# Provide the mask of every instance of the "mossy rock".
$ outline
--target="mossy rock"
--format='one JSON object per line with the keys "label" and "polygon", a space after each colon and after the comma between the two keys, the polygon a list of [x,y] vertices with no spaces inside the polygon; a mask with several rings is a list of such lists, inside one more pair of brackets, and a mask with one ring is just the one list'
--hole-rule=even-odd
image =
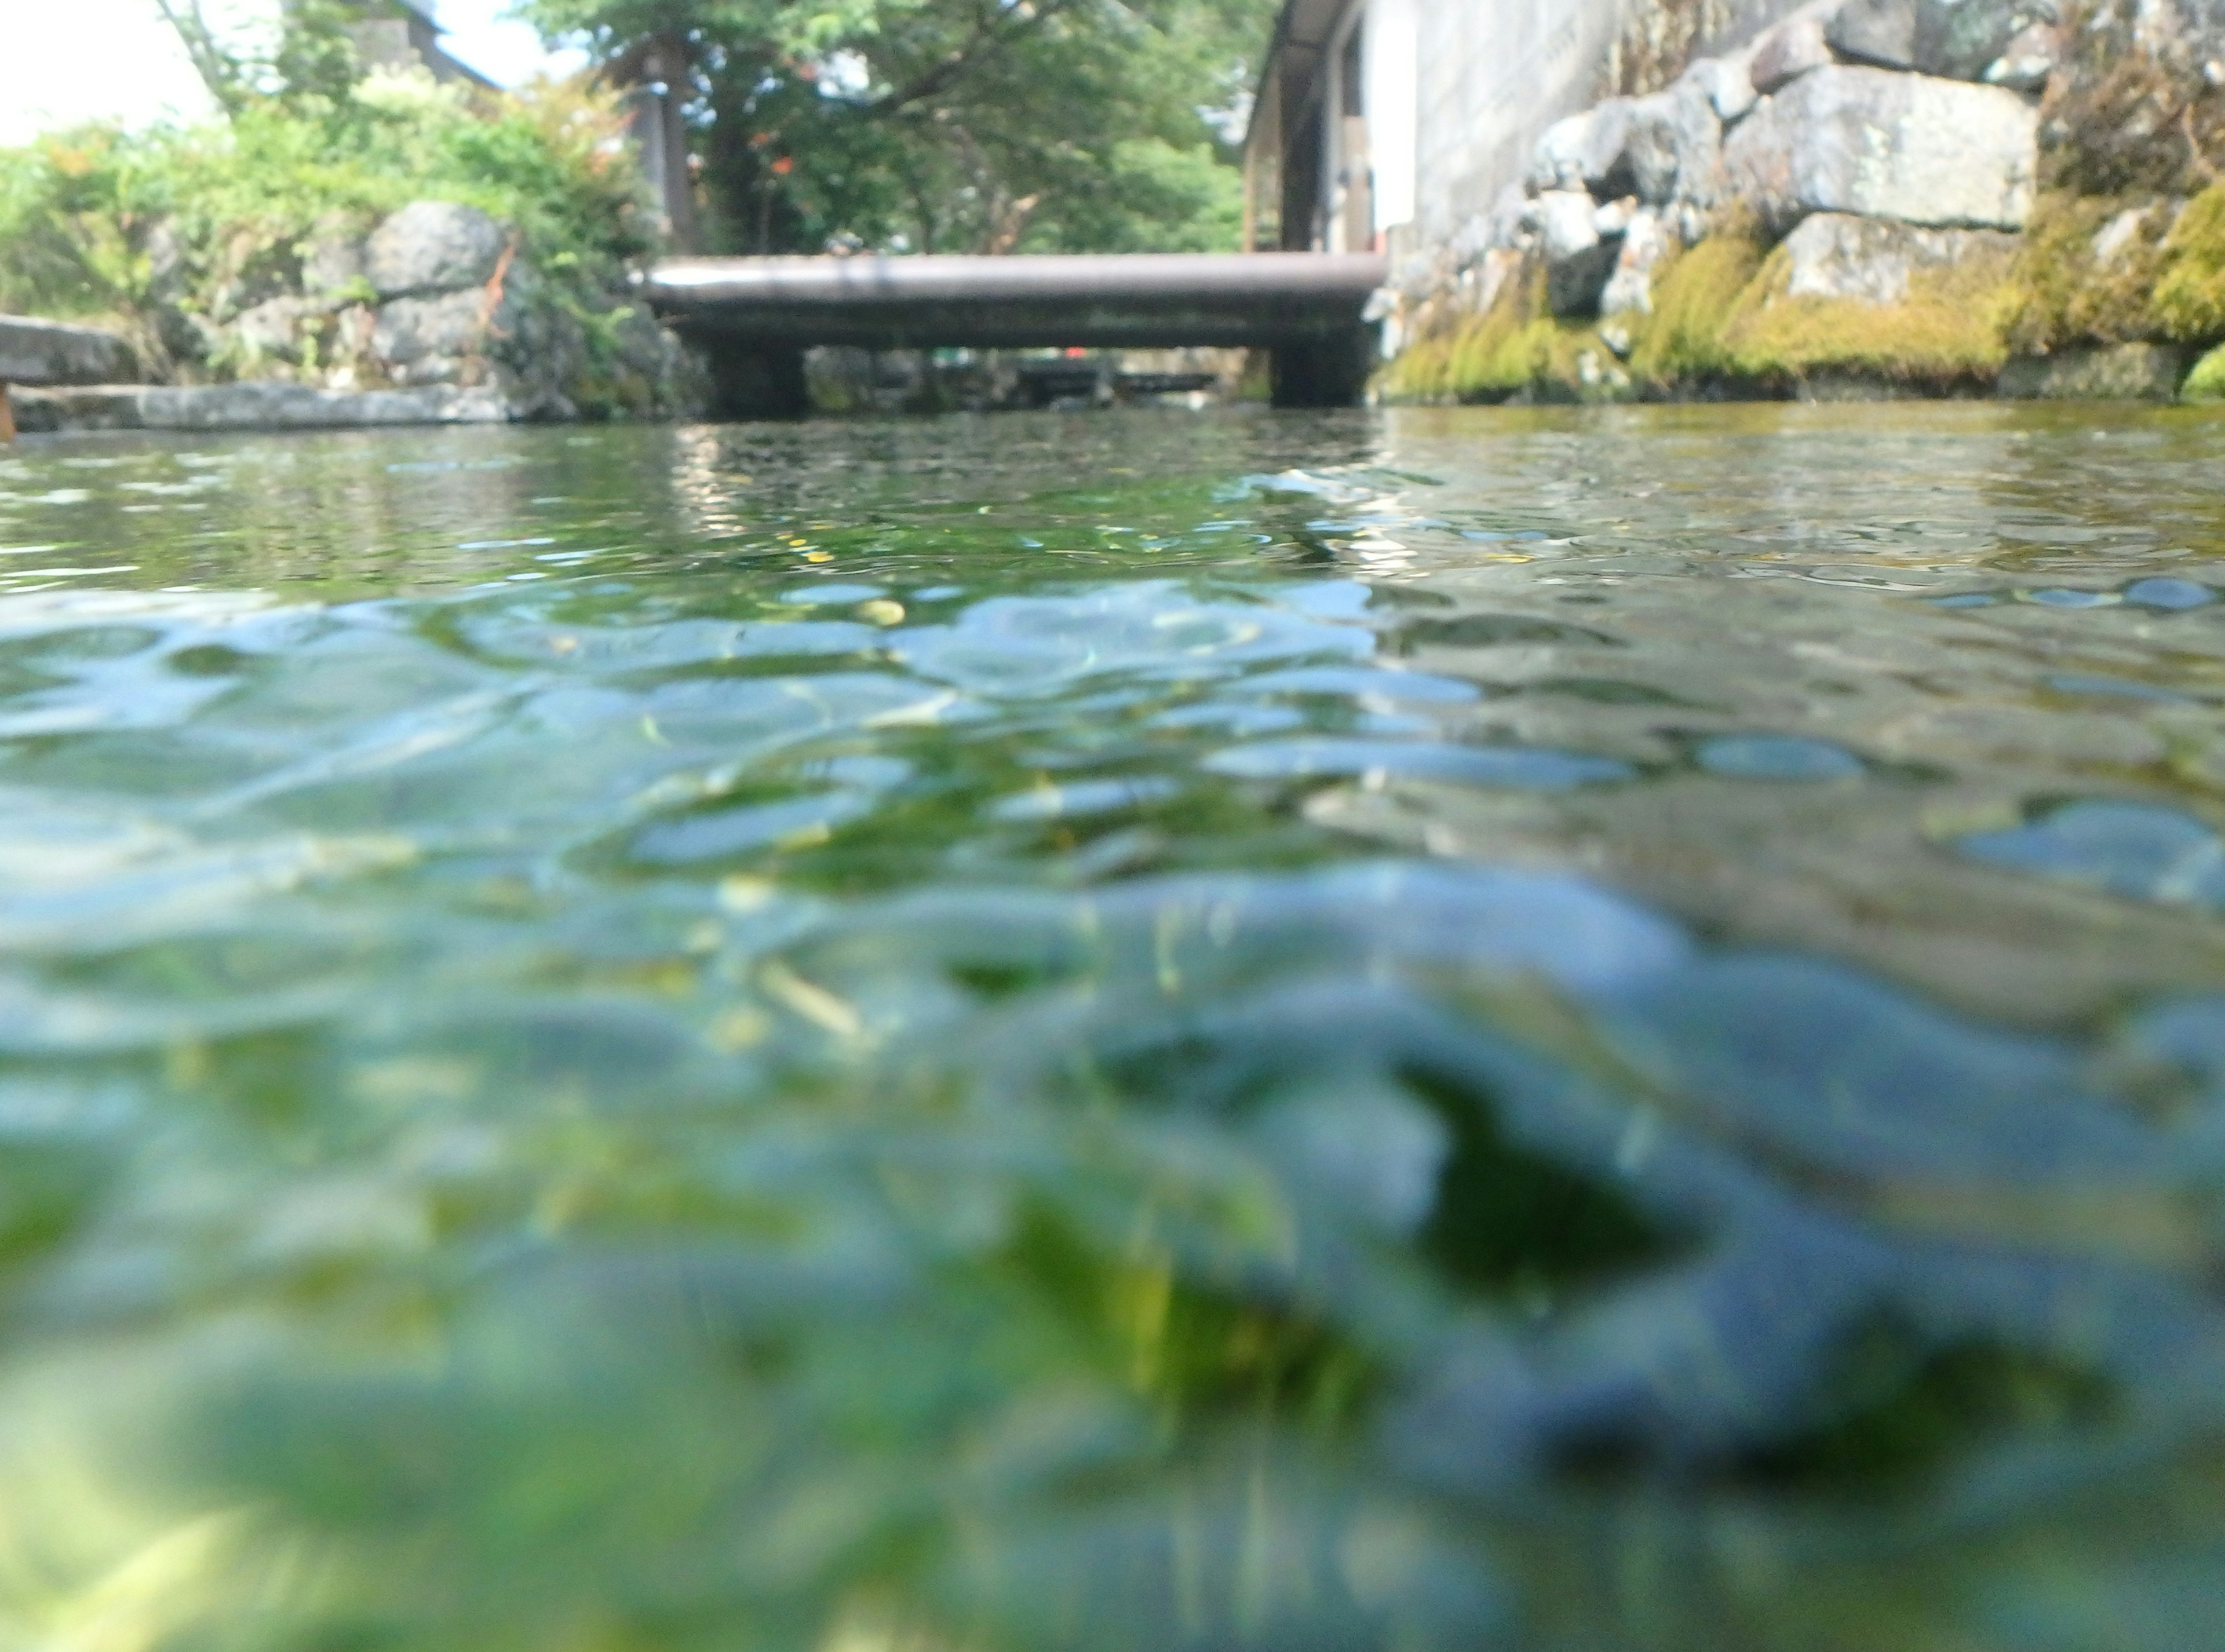
{"label": "mossy rock", "polygon": [[1740,369],[1724,337],[1727,326],[1759,274],[1768,255],[1757,231],[1744,222],[1729,226],[1675,257],[1655,279],[1653,312],[1633,349],[1632,369],[1641,379],[1660,386],[1683,386],[1737,377]]}
{"label": "mossy rock", "polygon": [[2010,355],[2001,322],[2017,299],[2017,253],[2007,245],[1977,248],[1952,265],[1910,268],[1905,297],[1892,303],[1791,294],[1791,252],[1772,245],[1753,221],[1740,217],[1668,262],[1655,277],[1652,314],[1616,318],[1630,332],[1628,372],[1618,367],[1595,324],[1555,320],[1547,312],[1541,272],[1534,264],[1505,287],[1489,310],[1417,342],[1386,371],[1378,388],[1391,401],[1602,401],[1693,396],[1759,398],[1816,394],[1872,396],[1965,394],[1989,389]]}
{"label": "mossy rock", "polygon": [[2165,244],[2154,289],[2153,311],[2168,337],[2184,342],[2209,342],[2225,338],[2225,180],[2209,186],[2179,213]]}
{"label": "mossy rock", "polygon": [[1396,402],[1501,402],[1516,399],[1548,402],[1598,402],[1631,399],[1634,388],[1593,322],[1555,319],[1547,308],[1543,268],[1534,261],[1506,283],[1490,307],[1417,340],[1382,373],[1375,388],[1383,399]]}
{"label": "mossy rock", "polygon": [[2169,201],[2117,196],[2078,196],[2058,192],[2042,197],[2019,260],[2003,326],[2010,347],[2019,354],[2041,355],[2075,346],[2149,342],[2205,345],[2225,338],[2225,184],[2213,184],[2180,209]]}
{"label": "mossy rock", "polygon": [[2007,356],[1995,320],[2011,265],[2006,252],[1979,252],[1947,269],[1911,270],[1907,296],[1896,304],[1788,294],[1791,256],[1783,247],[1770,250],[1751,223],[1728,227],[1675,260],[1656,286],[1656,312],[1632,355],[1633,370],[1663,389],[1688,391],[1698,385],[1746,386],[1749,394],[1794,394],[1814,383],[1872,387],[1877,393],[1937,393],[1988,384]]}
{"label": "mossy rock", "polygon": [[2051,191],[2038,201],[2010,284],[2001,322],[2007,345],[2019,355],[2043,355],[2075,345],[2123,344],[2152,340],[2160,336],[2151,304],[2173,216],[2168,206],[2152,198],[2077,195]]}

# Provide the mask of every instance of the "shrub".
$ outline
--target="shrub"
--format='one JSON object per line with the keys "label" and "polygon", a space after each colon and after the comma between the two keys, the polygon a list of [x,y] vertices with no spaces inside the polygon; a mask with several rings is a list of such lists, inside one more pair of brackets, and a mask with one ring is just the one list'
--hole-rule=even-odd
{"label": "shrub", "polygon": [[2212,351],[2196,365],[2184,384],[2183,393],[2188,400],[2203,402],[2225,402],[2225,345]]}
{"label": "shrub", "polygon": [[578,85],[544,86],[521,96],[470,95],[413,74],[371,76],[341,97],[257,96],[244,99],[228,122],[127,132],[104,126],[81,128],[0,153],[0,308],[117,323],[157,363],[167,358],[163,312],[222,320],[293,282],[310,242],[338,223],[362,229],[414,199],[442,199],[479,206],[518,231],[521,251],[588,320],[609,307],[601,298],[650,247],[638,173],[625,146],[616,101]]}

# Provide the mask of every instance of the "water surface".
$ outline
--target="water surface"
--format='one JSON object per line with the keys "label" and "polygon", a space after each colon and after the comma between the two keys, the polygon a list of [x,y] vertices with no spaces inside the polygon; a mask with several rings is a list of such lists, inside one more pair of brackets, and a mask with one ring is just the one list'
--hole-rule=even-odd
{"label": "water surface", "polygon": [[84,1649],[824,1649],[826,1652],[1271,1648],[2078,1652],[2225,1645],[2225,421],[2188,413],[1968,408],[1021,417],[884,425],[29,441],[0,460],[0,1646]]}

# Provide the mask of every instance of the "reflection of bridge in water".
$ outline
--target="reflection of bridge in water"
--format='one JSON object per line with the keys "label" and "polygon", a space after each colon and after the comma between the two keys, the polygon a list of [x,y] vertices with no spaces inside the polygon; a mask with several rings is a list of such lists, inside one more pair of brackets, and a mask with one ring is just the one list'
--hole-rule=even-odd
{"label": "reflection of bridge in water", "polygon": [[669,261],[654,270],[644,292],[654,308],[710,357],[720,411],[732,415],[793,414],[805,410],[803,351],[815,345],[852,345],[879,350],[967,347],[975,349],[1250,347],[1271,352],[1274,402],[1288,407],[1347,406],[1359,400],[1374,356],[1375,329],[1364,317],[1370,297],[1387,279],[1386,260],[1372,255],[1266,253],[1239,255],[713,258]]}

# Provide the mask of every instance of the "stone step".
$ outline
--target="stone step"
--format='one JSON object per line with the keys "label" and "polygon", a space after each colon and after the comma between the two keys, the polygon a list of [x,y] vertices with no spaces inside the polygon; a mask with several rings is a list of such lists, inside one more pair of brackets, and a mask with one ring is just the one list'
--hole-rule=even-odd
{"label": "stone step", "polygon": [[138,378],[138,366],[131,349],[122,339],[102,329],[0,314],[0,382],[25,386],[125,383]]}
{"label": "stone step", "polygon": [[28,318],[0,315],[0,445],[13,440],[17,423],[10,387],[111,384],[136,380],[140,373],[134,353],[123,339],[101,329]]}
{"label": "stone step", "polygon": [[510,402],[493,388],[428,387],[341,392],[284,383],[260,382],[195,387],[117,385],[28,389],[16,393],[21,428],[30,433],[97,430],[279,430],[503,422],[518,416]]}

